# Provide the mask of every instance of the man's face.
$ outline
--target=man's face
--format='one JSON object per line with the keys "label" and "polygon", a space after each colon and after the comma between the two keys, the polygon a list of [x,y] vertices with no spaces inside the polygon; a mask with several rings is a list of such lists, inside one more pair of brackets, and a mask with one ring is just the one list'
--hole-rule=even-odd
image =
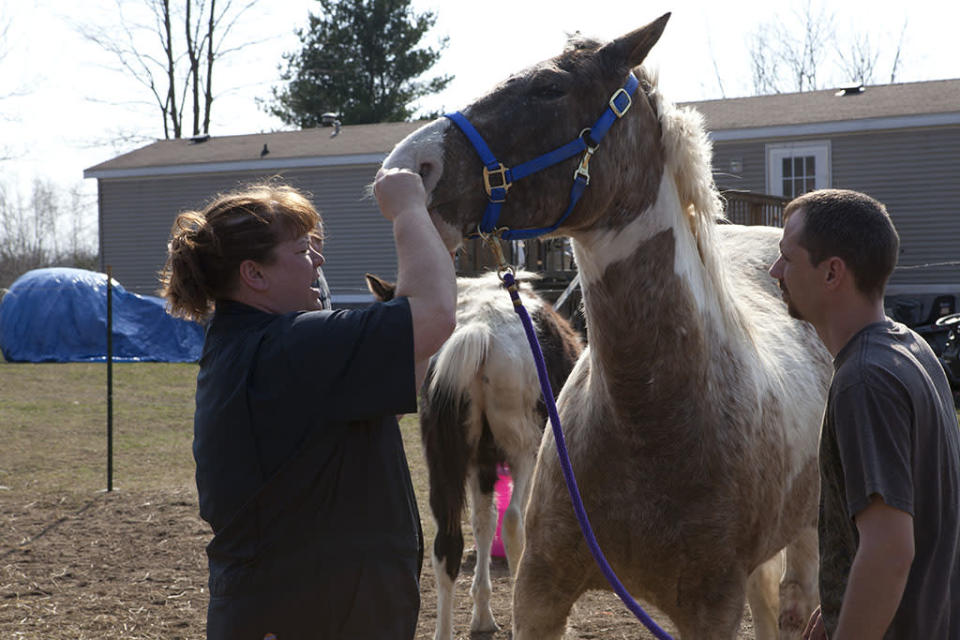
{"label": "man's face", "polygon": [[819,288],[822,281],[821,270],[811,264],[809,252],[798,243],[805,223],[805,212],[799,208],[787,219],[780,245],[780,255],[769,270],[770,276],[777,279],[790,315],[797,319],[813,321],[817,315],[819,303]]}

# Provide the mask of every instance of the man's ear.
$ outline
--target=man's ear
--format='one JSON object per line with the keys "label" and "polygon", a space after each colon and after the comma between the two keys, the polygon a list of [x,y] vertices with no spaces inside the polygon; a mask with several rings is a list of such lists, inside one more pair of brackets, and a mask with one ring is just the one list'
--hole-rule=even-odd
{"label": "man's ear", "polygon": [[260,292],[264,291],[268,285],[266,278],[259,264],[255,260],[248,259],[241,262],[239,269],[240,273],[240,278],[244,285],[255,291]]}
{"label": "man's ear", "polygon": [[841,286],[850,275],[847,269],[844,261],[840,258],[835,256],[825,259],[824,282],[828,289],[835,290]]}

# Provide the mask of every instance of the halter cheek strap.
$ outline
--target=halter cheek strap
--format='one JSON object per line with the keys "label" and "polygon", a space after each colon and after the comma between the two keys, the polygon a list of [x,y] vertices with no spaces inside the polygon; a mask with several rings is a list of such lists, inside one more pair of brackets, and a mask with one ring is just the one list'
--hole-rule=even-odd
{"label": "halter cheek strap", "polygon": [[506,229],[501,232],[501,237],[508,240],[528,239],[549,233],[557,229],[571,213],[589,183],[589,162],[612,125],[628,111],[632,103],[632,97],[639,85],[638,78],[630,71],[623,87],[618,89],[609,100],[607,107],[592,127],[585,128],[577,138],[560,147],[511,169],[499,162],[477,130],[460,112],[445,114],[468,138],[484,165],[483,174],[484,188],[488,195],[488,203],[479,227],[479,233],[471,236],[493,233],[497,228],[497,222],[508,191],[514,182],[583,152],[583,156],[574,174],[568,207],[557,221],[548,227],[514,230]]}

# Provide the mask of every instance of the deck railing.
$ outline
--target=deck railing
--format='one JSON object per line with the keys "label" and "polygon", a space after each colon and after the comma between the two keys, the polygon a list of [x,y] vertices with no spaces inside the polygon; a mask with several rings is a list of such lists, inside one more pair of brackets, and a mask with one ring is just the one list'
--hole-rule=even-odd
{"label": "deck railing", "polygon": [[728,190],[720,192],[725,201],[725,213],[730,222],[743,225],[759,225],[783,227],[783,210],[790,199],[770,195],[738,191]]}

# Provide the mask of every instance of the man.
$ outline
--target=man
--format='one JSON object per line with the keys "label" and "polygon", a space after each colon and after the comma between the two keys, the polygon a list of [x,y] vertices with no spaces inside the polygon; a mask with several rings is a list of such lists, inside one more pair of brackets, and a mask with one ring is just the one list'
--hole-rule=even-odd
{"label": "man", "polygon": [[820,448],[820,606],[812,615],[803,638],[866,639],[877,638],[960,639],[960,432],[947,380],[932,350],[916,333],[884,316],[883,299],[885,285],[897,262],[899,238],[883,205],[864,194],[841,190],[822,190],[805,194],[787,205],[779,259],[770,267],[770,275],[778,280],[791,315],[810,322],[834,358],[835,371],[823,420]]}

